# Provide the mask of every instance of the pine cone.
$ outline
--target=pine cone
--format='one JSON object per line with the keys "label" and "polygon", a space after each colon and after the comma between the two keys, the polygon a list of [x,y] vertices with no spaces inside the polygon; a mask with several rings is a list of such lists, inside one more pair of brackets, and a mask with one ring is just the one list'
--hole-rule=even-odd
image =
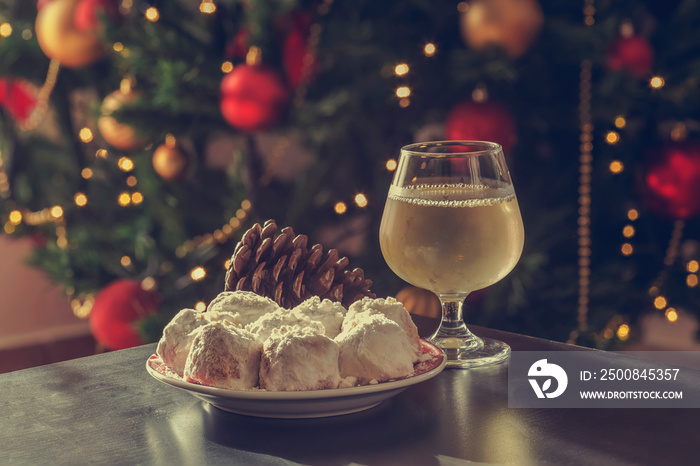
{"label": "pine cone", "polygon": [[313,296],[338,302],[347,308],[354,302],[365,297],[377,297],[369,289],[372,284],[371,280],[365,279],[363,269],[357,268],[351,271],[345,270],[349,263],[348,257],[339,258],[338,251],[332,248],[325,253],[319,243],[307,249],[308,238],[304,235],[295,236],[293,229],[289,227],[283,228],[277,236],[277,226],[274,220],[267,220],[263,226],[255,224],[244,235],[234,250],[226,276],[225,291],[243,290],[251,291],[274,300],[282,307],[290,309],[305,300]]}

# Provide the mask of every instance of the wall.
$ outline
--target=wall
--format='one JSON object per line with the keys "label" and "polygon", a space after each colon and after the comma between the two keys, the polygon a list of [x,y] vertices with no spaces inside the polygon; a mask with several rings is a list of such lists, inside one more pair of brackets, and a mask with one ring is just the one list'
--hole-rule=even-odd
{"label": "wall", "polygon": [[42,271],[25,265],[25,261],[31,251],[32,245],[30,239],[15,238],[2,233],[0,237],[0,349],[16,348],[84,336],[89,334],[88,322],[74,316],[67,299],[58,286],[49,281]]}

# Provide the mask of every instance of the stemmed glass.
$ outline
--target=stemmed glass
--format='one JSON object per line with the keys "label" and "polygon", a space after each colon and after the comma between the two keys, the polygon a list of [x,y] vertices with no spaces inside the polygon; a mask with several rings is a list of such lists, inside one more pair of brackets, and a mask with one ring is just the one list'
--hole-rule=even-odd
{"label": "stemmed glass", "polygon": [[463,302],[469,293],[494,284],[507,275],[516,265],[521,255],[524,239],[523,223],[514,189],[501,147],[496,143],[473,141],[444,141],[412,144],[402,148],[399,162],[390,188],[381,223],[379,236],[382,253],[389,267],[401,278],[412,285],[433,291],[442,303],[442,318],[439,329],[428,339],[447,353],[448,367],[466,368],[504,362],[510,354],[510,347],[505,343],[487,338],[479,338],[470,332],[463,320]]}

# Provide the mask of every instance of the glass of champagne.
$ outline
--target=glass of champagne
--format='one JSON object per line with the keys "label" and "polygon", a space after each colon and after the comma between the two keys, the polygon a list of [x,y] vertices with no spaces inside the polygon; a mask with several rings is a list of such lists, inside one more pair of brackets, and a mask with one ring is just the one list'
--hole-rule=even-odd
{"label": "glass of champagne", "polygon": [[469,293],[490,286],[503,278],[516,266],[521,254],[524,241],[523,223],[514,189],[501,147],[496,143],[472,141],[443,141],[412,144],[402,148],[399,163],[390,187],[380,227],[380,246],[387,264],[401,278],[410,284],[435,292],[442,304],[442,320],[438,329],[428,340],[445,350],[448,367],[466,368],[504,362],[510,354],[510,347],[505,343],[487,338],[479,338],[470,332],[463,320],[463,302]]}

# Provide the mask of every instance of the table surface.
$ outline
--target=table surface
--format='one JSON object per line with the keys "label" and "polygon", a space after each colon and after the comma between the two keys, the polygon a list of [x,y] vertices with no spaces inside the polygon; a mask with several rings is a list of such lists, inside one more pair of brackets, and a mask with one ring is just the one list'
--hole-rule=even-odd
{"label": "table surface", "polygon": [[[456,465],[488,463],[511,464],[696,464],[700,434],[700,410],[688,409],[508,409],[507,390],[507,364],[468,370],[447,370],[431,380],[413,386],[375,408],[359,413],[328,418],[295,420],[253,418],[220,411],[184,391],[159,382],[146,373],[145,362],[155,351],[153,344],[0,375],[0,464],[231,464],[277,465],[281,464]],[[475,327],[474,333],[507,341],[514,351],[559,351],[576,349],[564,344],[515,334]],[[416,318],[422,335],[428,335],[430,321]]]}

